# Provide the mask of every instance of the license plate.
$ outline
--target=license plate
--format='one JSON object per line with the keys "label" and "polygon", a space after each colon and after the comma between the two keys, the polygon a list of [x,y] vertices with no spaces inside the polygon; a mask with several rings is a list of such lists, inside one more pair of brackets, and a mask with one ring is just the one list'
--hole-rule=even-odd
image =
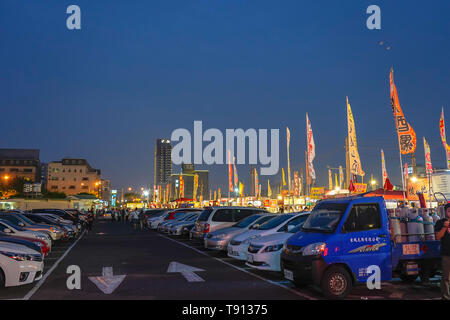
{"label": "license plate", "polygon": [[228,251],[229,255],[234,256],[238,256],[238,254],[235,250],[234,252],[231,248],[228,248]]}
{"label": "license plate", "polygon": [[402,244],[403,255],[420,255],[419,244],[404,244],[403,246]]}
{"label": "license plate", "polygon": [[294,280],[294,276],[292,271],[284,269],[284,277],[289,280],[293,281]]}
{"label": "license plate", "polygon": [[253,263],[254,261],[254,256],[251,254],[247,254],[247,260],[249,263]]}

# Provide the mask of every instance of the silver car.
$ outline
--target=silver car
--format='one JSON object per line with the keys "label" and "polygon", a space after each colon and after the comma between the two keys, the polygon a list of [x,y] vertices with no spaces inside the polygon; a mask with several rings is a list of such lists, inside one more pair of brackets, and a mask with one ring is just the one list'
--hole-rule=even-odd
{"label": "silver car", "polygon": [[226,251],[229,242],[233,237],[250,229],[256,228],[260,225],[269,220],[277,216],[278,215],[272,214],[255,214],[244,219],[230,227],[225,228],[214,231],[207,234],[204,239],[204,245],[206,249],[211,249],[215,250]]}
{"label": "silver car", "polygon": [[190,238],[193,239],[203,240],[206,234],[216,230],[221,229],[232,226],[237,222],[245,218],[254,214],[263,213],[269,213],[262,209],[255,208],[249,207],[215,207],[203,210],[196,222],[194,227],[190,233]]}
{"label": "silver car", "polygon": [[169,229],[169,234],[172,235],[182,235],[183,229],[184,228],[186,227],[195,225],[195,223],[198,218],[200,214],[201,213],[196,213],[186,219],[186,220],[173,223]]}

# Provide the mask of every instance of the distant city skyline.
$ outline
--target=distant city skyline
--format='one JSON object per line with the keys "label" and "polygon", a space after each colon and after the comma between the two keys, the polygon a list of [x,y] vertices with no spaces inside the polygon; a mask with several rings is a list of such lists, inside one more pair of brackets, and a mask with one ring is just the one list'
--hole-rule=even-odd
{"label": "distant city skyline", "polygon": [[[437,0],[425,6],[422,1],[399,2],[379,1],[382,12],[382,30],[367,30],[366,24],[368,1],[303,3],[296,0],[244,2],[219,0],[140,2],[79,0],[83,21],[81,30],[66,30],[66,2],[49,6],[45,3],[20,0],[0,2],[0,25],[6,50],[0,51],[3,123],[2,148],[40,149],[41,162],[47,163],[64,157],[85,158],[94,168],[101,168],[103,176],[111,180],[113,190],[153,186],[154,168],[154,143],[157,138],[168,137],[177,128],[191,128],[194,120],[202,120],[205,128],[280,128],[280,167],[286,168],[285,127],[291,130],[291,172],[305,168],[304,154],[306,142],[305,113],[309,114],[316,145],[315,167],[319,185],[328,186],[327,166],[345,166],[346,109],[345,96],[349,97],[353,112],[362,166],[367,175],[381,180],[381,148],[385,153],[387,170],[394,184],[401,184],[397,140],[389,95],[389,69],[393,67],[401,105],[407,119],[417,134],[417,164],[424,163],[422,136],[430,143],[433,167],[445,167],[445,155],[439,134],[439,119],[442,106],[450,115],[450,61],[449,20],[443,12],[450,12],[450,1]],[[227,188],[227,165],[195,167],[209,170],[210,189]],[[249,166],[238,166],[237,170],[248,194],[251,187]],[[274,186],[282,178],[280,172],[269,179]],[[259,181],[265,188],[268,176]]]}

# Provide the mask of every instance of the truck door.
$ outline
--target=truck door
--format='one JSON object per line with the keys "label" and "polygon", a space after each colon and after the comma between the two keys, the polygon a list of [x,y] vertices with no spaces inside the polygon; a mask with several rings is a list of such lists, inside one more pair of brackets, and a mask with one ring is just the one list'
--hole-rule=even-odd
{"label": "truck door", "polygon": [[381,272],[381,281],[387,281],[391,279],[392,273],[390,239],[387,227],[387,223],[381,213],[379,203],[365,203],[363,204],[353,204],[342,227],[342,237],[343,259],[353,271],[360,282],[365,282],[370,274],[366,271],[369,266],[375,265],[379,267]]}

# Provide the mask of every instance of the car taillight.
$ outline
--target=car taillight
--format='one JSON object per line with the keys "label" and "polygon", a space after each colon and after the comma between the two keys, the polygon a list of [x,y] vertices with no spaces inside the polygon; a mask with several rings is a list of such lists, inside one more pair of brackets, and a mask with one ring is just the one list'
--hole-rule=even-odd
{"label": "car taillight", "polygon": [[209,233],[210,229],[210,225],[209,224],[205,224],[203,229],[204,233]]}

